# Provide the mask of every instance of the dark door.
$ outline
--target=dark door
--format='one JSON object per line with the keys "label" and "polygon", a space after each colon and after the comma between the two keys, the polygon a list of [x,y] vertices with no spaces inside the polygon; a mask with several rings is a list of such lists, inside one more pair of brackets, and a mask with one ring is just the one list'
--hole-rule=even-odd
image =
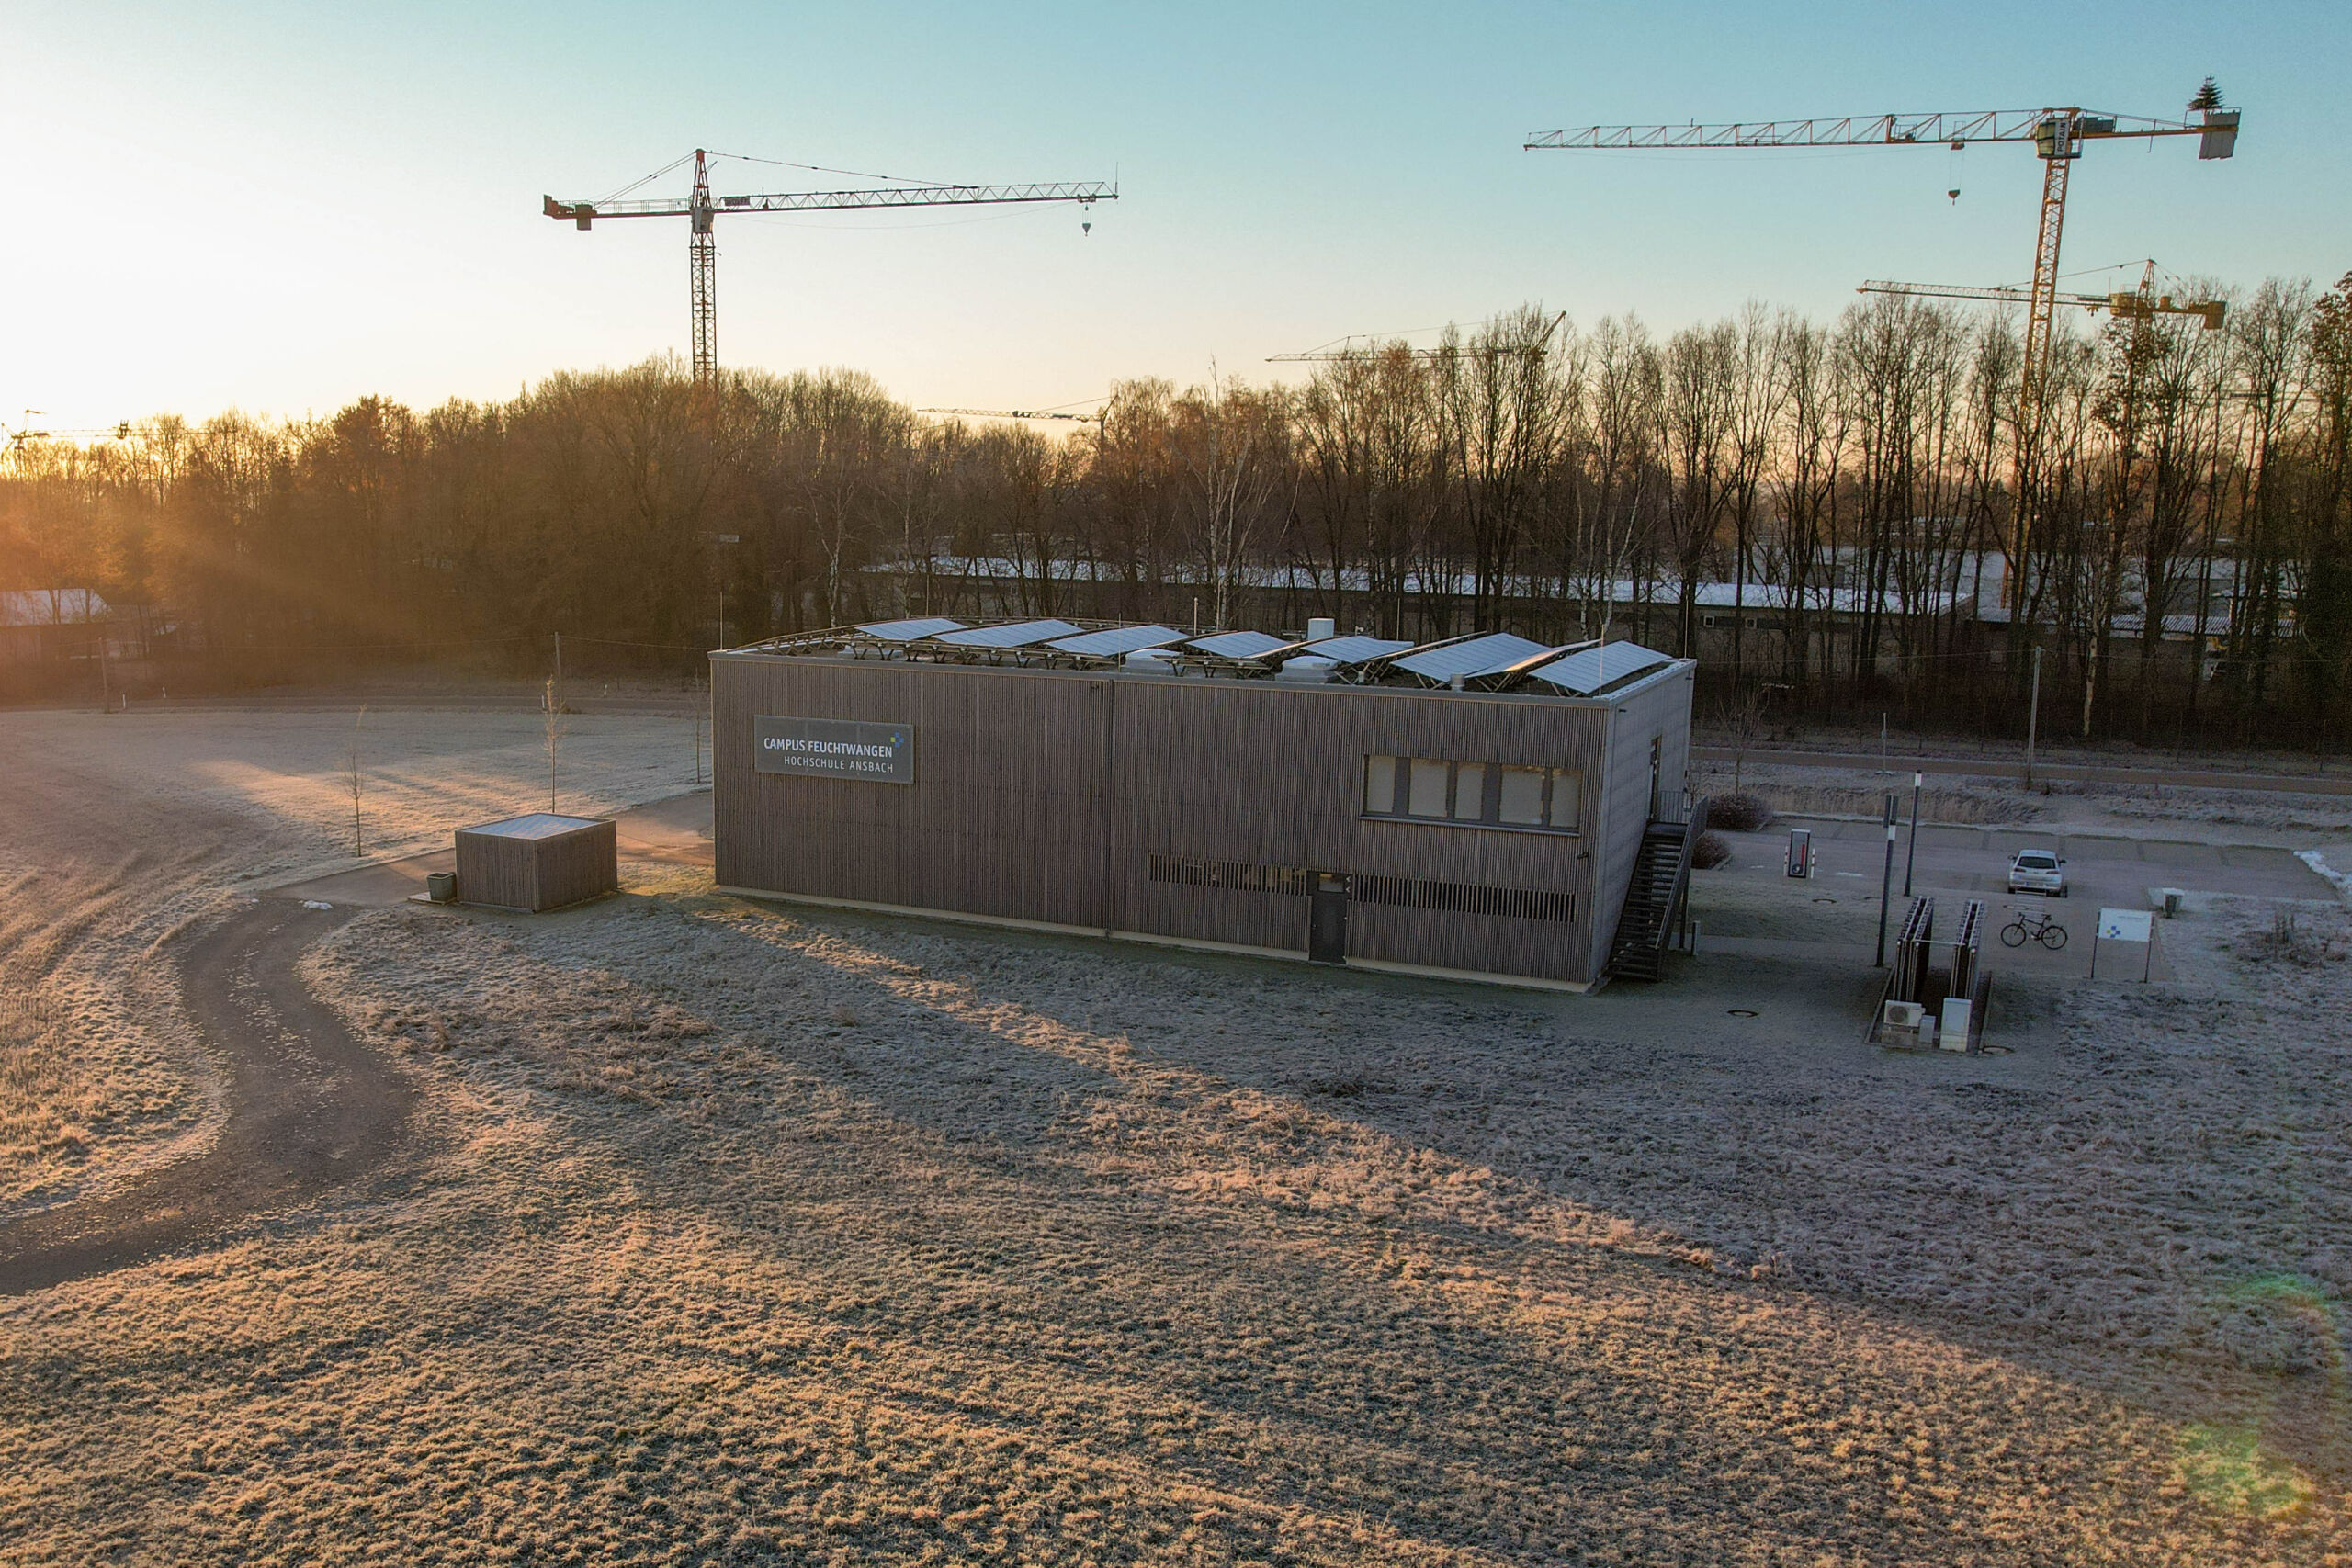
{"label": "dark door", "polygon": [[1308,956],[1313,963],[1344,964],[1349,896],[1349,880],[1345,875],[1319,874],[1311,899]]}

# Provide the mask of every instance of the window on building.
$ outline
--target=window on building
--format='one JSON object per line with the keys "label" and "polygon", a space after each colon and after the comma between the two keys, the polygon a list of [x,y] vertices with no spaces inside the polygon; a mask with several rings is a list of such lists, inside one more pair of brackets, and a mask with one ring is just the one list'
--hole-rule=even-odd
{"label": "window on building", "polygon": [[1557,830],[1581,831],[1582,774],[1561,769],[1548,770],[1550,788],[1546,825]]}
{"label": "window on building", "polygon": [[1500,791],[1498,820],[1506,825],[1537,827],[1545,826],[1545,792],[1549,770],[1532,767],[1506,767],[1500,770]]}
{"label": "window on building", "polygon": [[1392,755],[1371,755],[1366,760],[1363,809],[1365,815],[1394,815],[1396,758]]}
{"label": "window on building", "polygon": [[1408,813],[1413,817],[1443,818],[1448,813],[1449,778],[1452,765],[1442,761],[1414,759],[1409,763]]}
{"label": "window on building", "polygon": [[1476,821],[1483,818],[1485,805],[1485,767],[1481,764],[1471,762],[1454,763],[1453,818],[1458,820]]}
{"label": "window on building", "polygon": [[1369,817],[1407,818],[1528,829],[1573,832],[1581,830],[1582,774],[1571,770],[1373,754],[1366,757],[1362,809]]}

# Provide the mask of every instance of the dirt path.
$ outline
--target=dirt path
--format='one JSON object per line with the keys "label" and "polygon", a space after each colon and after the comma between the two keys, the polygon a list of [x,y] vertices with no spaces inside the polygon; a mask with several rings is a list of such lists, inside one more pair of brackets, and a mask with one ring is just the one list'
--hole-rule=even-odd
{"label": "dirt path", "polygon": [[272,901],[243,911],[188,945],[178,964],[187,1003],[208,1048],[228,1068],[228,1122],[218,1140],[204,1154],[153,1171],[110,1197],[46,1210],[0,1230],[0,1294],[20,1293],[136,1264],[180,1248],[264,1213],[310,1198],[372,1168],[401,1140],[416,1098],[415,1089],[379,1056],[356,1042],[333,1012],[311,997],[294,970],[303,950],[350,916]]}

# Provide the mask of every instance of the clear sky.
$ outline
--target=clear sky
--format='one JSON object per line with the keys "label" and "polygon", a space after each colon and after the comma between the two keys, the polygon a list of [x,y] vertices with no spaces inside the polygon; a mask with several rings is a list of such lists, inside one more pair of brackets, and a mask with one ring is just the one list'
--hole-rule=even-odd
{"label": "clear sky", "polygon": [[[2076,170],[2064,252],[2068,271],[2139,256],[2247,286],[2272,273],[2329,281],[2352,268],[2352,5],[2303,0],[2261,5],[1843,4],[1078,5],[427,4],[209,6],[9,0],[0,6],[0,422],[99,425],[159,411],[321,413],[373,390],[413,402],[503,396],[557,368],[628,364],[687,344],[684,221],[606,222],[585,235],[539,214],[540,197],[598,197],[695,147],[959,182],[1118,177],[1125,198],[1096,209],[1091,237],[1069,207],[719,220],[719,353],[723,365],[863,367],[912,403],[1039,407],[1094,397],[1120,376],[1274,375],[1263,357],[1351,333],[1425,328],[1536,299],[1581,321],[1630,309],[1661,331],[1731,311],[1750,297],[1831,315],[1866,276],[1993,284],[2029,272],[2040,168],[2026,148],[1826,152],[1613,154],[1521,152],[1528,132],[1584,124],[2075,105],[2151,116],[2177,114],[2208,72],[2247,116],[2237,159],[2200,164],[2188,141],[2095,145]],[[720,191],[826,188],[841,181],[741,164],[720,165]]]}

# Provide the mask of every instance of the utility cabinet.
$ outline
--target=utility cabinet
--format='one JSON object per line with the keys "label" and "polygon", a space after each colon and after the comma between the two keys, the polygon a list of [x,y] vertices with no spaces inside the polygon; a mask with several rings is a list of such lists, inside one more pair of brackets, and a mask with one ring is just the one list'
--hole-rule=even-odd
{"label": "utility cabinet", "polygon": [[457,895],[461,902],[537,912],[563,908],[617,890],[616,829],[614,821],[547,813],[533,813],[458,830],[456,834]]}

